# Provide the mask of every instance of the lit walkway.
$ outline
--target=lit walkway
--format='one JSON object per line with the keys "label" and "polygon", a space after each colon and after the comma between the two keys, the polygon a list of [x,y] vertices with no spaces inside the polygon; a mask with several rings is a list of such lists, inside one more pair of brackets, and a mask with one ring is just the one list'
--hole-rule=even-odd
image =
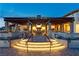
{"label": "lit walkway", "polygon": [[33,36],[33,37],[29,39],[29,41],[34,42],[49,42],[49,39],[45,36],[40,36],[42,35],[38,36]]}
{"label": "lit walkway", "polygon": [[26,51],[22,51],[11,48],[0,48],[0,55],[3,56],[79,56],[79,49],[65,49],[61,51],[55,52],[50,52],[52,53],[48,52],[29,52],[27,53]]}
{"label": "lit walkway", "polygon": [[30,51],[36,51],[34,52],[39,51],[37,52],[41,51],[44,52],[49,51],[53,51],[57,50],[55,51],[62,50],[65,48],[66,48],[66,44],[62,44],[64,43],[59,41],[60,40],[54,39],[50,39],[46,36],[34,36],[29,39],[25,39],[15,40],[11,41],[12,42],[11,47],[15,48],[19,50],[26,50],[27,52]]}

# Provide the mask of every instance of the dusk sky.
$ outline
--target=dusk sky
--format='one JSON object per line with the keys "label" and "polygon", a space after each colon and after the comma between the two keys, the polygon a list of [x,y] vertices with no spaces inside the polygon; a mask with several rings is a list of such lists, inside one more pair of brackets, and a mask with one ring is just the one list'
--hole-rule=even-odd
{"label": "dusk sky", "polygon": [[79,4],[67,4],[69,3],[65,4],[64,3],[62,4],[56,3],[58,4],[54,3],[56,4],[50,3],[52,4],[48,3],[50,4],[40,4],[36,3],[38,4],[32,4],[34,3],[29,4],[25,3],[24,5],[24,3],[20,4],[22,3],[17,4],[19,3],[16,3],[12,4],[14,3],[8,4],[10,3],[6,4],[7,3],[3,4],[0,4],[0,19],[1,17],[0,22],[0,27],[4,26],[4,22],[2,18],[3,17],[8,17],[6,16],[11,17],[24,17],[33,16],[40,15],[50,17],[61,17],[70,12],[74,10],[79,9]]}

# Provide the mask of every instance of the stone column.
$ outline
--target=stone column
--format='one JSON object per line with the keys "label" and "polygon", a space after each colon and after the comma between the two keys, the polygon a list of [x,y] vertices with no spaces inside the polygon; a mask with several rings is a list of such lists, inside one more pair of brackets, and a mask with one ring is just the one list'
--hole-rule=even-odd
{"label": "stone column", "polygon": [[58,31],[57,24],[55,24],[55,31],[57,32]]}
{"label": "stone column", "polygon": [[51,23],[49,23],[49,30],[51,30]]}
{"label": "stone column", "polygon": [[28,25],[29,27],[28,31],[30,32],[31,30],[31,25],[30,24]]}
{"label": "stone column", "polygon": [[27,29],[29,33],[29,28],[30,24],[28,23],[26,23]]}
{"label": "stone column", "polygon": [[72,21],[70,24],[70,33],[73,33],[74,31],[74,23]]}
{"label": "stone column", "polygon": [[64,32],[64,24],[60,24],[60,31],[63,32]]}
{"label": "stone column", "polygon": [[5,25],[6,31],[9,31],[8,22],[6,20]]}
{"label": "stone column", "polygon": [[51,39],[52,32],[51,31],[51,23],[48,23],[49,26],[48,31],[48,35]]}
{"label": "stone column", "polygon": [[18,31],[18,24],[15,24],[15,31]]}
{"label": "stone column", "polygon": [[51,28],[51,23],[48,23],[48,34],[50,32]]}

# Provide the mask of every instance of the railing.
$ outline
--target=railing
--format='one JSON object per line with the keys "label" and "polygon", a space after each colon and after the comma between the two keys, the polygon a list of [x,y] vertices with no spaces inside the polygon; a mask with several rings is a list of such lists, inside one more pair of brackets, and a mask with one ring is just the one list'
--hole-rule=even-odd
{"label": "railing", "polygon": [[[62,40],[65,39],[63,40],[67,40],[68,44],[67,45],[69,48],[69,44],[70,44],[72,40],[79,40],[79,33],[63,33],[59,32],[61,33],[54,33],[56,34],[56,38],[61,39],[59,38],[60,36]],[[0,40],[6,40],[11,41],[13,38],[13,40],[16,39],[21,38],[20,35],[22,33],[13,32],[15,33],[10,33],[4,32],[6,33],[2,32],[0,34]],[[45,35],[50,43],[51,44],[50,38],[46,35]],[[32,35],[27,38],[29,39],[33,38],[32,37]],[[57,36],[58,36],[58,37],[57,38]],[[11,43],[10,42],[10,44],[11,44]]]}
{"label": "railing", "polygon": [[45,34],[44,37],[45,35],[50,43],[50,53],[51,51],[52,42],[51,42],[49,37]]}
{"label": "railing", "polygon": [[16,39],[22,38],[22,34],[19,32],[0,32],[0,39],[4,40],[8,40],[11,39],[9,40]]}
{"label": "railing", "polygon": [[[29,51],[27,50],[31,50],[31,47],[33,51],[37,51],[35,50],[41,51],[41,50],[45,51],[46,49],[46,51],[49,50],[50,50],[51,53],[51,49],[52,43],[47,35],[45,35],[45,36],[48,41],[49,42],[32,42],[33,36],[32,34],[30,37],[29,35],[28,41],[26,43],[27,48],[26,49],[28,53]],[[45,50],[43,50],[44,48]],[[41,38],[41,40],[42,40],[42,39]]]}
{"label": "railing", "polygon": [[66,40],[67,41],[67,45],[69,49],[69,44],[73,41],[71,40],[77,41],[75,40],[79,40],[79,33],[63,33],[59,32],[54,34],[57,35],[55,37],[59,39]]}
{"label": "railing", "polygon": [[50,52],[54,51],[52,52],[57,51],[64,49],[66,46],[62,44],[55,40],[52,40],[50,45],[50,42],[28,42],[28,39],[27,42],[25,38],[25,40],[22,40],[18,41],[20,40],[15,41],[17,40],[11,42],[14,42],[12,43],[12,47],[20,50],[24,50],[28,52],[31,51],[39,51],[37,52],[41,51],[39,52],[45,52],[50,51]]}

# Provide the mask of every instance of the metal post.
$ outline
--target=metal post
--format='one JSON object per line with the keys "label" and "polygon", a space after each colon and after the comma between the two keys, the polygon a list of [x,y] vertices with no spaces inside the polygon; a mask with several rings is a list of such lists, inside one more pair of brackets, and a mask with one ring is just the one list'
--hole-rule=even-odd
{"label": "metal post", "polygon": [[69,37],[67,40],[67,46],[69,49],[69,44],[71,43],[71,39]]}
{"label": "metal post", "polygon": [[46,35],[47,33],[47,23],[46,25]]}
{"label": "metal post", "polygon": [[50,56],[51,54],[51,48],[52,42],[50,40]]}
{"label": "metal post", "polygon": [[28,52],[28,41],[26,42],[27,48],[27,54]]}
{"label": "metal post", "polygon": [[11,39],[9,37],[9,46],[11,49]]}

